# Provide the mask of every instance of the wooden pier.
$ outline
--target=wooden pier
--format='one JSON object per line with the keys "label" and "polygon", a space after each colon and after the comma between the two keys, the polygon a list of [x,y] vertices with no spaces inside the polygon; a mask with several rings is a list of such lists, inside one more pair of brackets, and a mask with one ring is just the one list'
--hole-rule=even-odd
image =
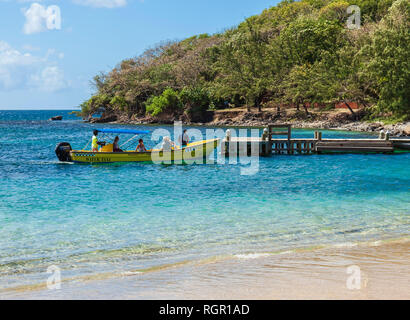
{"label": "wooden pier", "polygon": [[[263,136],[259,138],[245,137],[232,137],[228,134],[222,144],[222,151],[227,156],[240,154],[244,156],[245,152],[248,156],[255,154],[255,150],[252,154],[252,148],[258,147],[258,151],[260,156],[268,157],[274,155],[307,155],[327,153],[381,153],[410,152],[410,139],[391,139],[388,135],[383,139],[323,139],[322,132],[315,132],[313,139],[292,139],[292,129],[291,125],[269,125]],[[275,138],[281,136],[283,138]]]}

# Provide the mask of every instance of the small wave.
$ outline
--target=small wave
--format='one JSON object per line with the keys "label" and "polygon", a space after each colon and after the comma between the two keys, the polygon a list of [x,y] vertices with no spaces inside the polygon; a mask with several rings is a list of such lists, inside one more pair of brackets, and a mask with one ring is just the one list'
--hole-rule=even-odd
{"label": "small wave", "polygon": [[71,269],[79,265],[83,266],[95,263],[105,264],[119,259],[123,261],[137,259],[143,256],[165,253],[174,251],[174,248],[151,245],[139,245],[117,249],[103,249],[88,251],[80,253],[63,256],[57,258],[48,256],[46,257],[27,259],[16,260],[0,263],[0,276],[3,276],[15,274],[31,274],[40,272],[45,269],[50,265],[57,263],[67,269]]}
{"label": "small wave", "polygon": [[5,160],[5,161],[2,160],[0,164],[0,166],[17,166],[32,165],[36,166],[61,165],[72,165],[76,163],[70,162],[62,162],[55,160],[57,161],[44,161],[40,160],[18,161],[9,161]]}
{"label": "small wave", "polygon": [[243,254],[235,255],[236,258],[244,260],[250,260],[266,257],[268,257],[272,255],[267,253],[260,254],[256,254],[256,253],[254,254]]}
{"label": "small wave", "polygon": [[351,248],[356,247],[360,244],[357,243],[347,242],[345,243],[340,243],[333,245],[333,247],[338,248]]}
{"label": "small wave", "polygon": [[356,229],[354,229],[342,231],[336,232],[337,235],[347,235],[359,233],[363,232],[366,229],[360,228]]}
{"label": "small wave", "polygon": [[285,251],[278,253],[281,255],[291,254],[295,252],[294,250],[287,250],[289,251]]}
{"label": "small wave", "polygon": [[131,272],[133,271],[127,271],[129,272],[124,272],[120,273],[120,275],[126,277],[138,275],[142,274],[142,272],[137,271]]}
{"label": "small wave", "polygon": [[28,164],[35,165],[50,165],[71,164],[75,164],[71,162],[49,161],[37,161],[33,160],[35,161],[28,161]]}

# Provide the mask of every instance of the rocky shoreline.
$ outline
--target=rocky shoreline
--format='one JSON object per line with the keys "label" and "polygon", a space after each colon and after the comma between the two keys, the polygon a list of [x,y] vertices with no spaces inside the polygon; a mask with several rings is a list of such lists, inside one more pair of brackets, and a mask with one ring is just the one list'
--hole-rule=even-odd
{"label": "rocky shoreline", "polygon": [[361,122],[353,122],[340,124],[334,123],[329,123],[325,121],[320,121],[316,122],[300,122],[292,123],[292,126],[296,128],[313,128],[320,129],[339,130],[361,132],[378,133],[383,130],[385,131],[389,131],[392,136],[403,137],[410,136],[410,122],[397,124],[391,124],[387,125],[380,122],[375,123]]}
{"label": "rocky shoreline", "polygon": [[279,116],[269,112],[259,113],[237,112],[230,112],[229,114],[225,113],[221,113],[210,118],[213,120],[206,122],[191,122],[183,117],[177,117],[171,116],[159,118],[144,117],[142,118],[133,117],[132,119],[111,116],[106,118],[98,119],[91,119],[90,122],[97,123],[131,124],[136,125],[140,124],[147,125],[172,125],[176,121],[180,121],[185,125],[227,127],[265,127],[269,124],[290,124],[295,128],[317,129],[328,130],[340,130],[361,132],[378,133],[383,130],[390,132],[391,136],[402,137],[410,136],[410,122],[394,124],[384,124],[381,122],[375,122],[353,121],[349,114],[344,113],[331,117],[323,117],[320,119],[294,119],[287,117]]}

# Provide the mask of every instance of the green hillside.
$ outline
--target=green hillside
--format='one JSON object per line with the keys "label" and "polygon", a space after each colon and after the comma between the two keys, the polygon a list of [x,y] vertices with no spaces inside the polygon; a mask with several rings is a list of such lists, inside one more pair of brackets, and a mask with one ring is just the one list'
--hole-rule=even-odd
{"label": "green hillside", "polygon": [[[298,1],[286,0],[275,6],[267,9],[259,15],[248,18],[238,26],[219,34],[194,36],[179,42],[163,43],[135,58],[124,60],[109,73],[96,76],[94,82],[96,89],[95,95],[82,104],[82,116],[87,117],[100,110],[105,110],[105,115],[132,118],[149,115],[153,118],[168,114],[188,121],[201,122],[207,110],[247,107],[249,111],[262,111],[266,106],[283,108],[294,106],[304,112],[308,105],[317,104],[330,108],[339,102],[356,102],[365,107],[364,118],[381,118],[397,121],[410,119],[410,0],[304,0]],[[359,30],[351,30],[345,26],[348,18],[347,9],[352,4],[359,5],[362,13],[362,24]]]}

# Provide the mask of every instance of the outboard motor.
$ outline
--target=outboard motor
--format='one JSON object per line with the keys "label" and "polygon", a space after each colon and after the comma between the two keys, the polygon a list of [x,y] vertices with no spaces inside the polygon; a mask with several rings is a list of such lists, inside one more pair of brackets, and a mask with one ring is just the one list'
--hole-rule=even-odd
{"label": "outboard motor", "polygon": [[71,159],[70,152],[72,149],[70,144],[66,142],[64,142],[58,144],[55,150],[55,152],[58,158],[61,162],[71,162]]}

